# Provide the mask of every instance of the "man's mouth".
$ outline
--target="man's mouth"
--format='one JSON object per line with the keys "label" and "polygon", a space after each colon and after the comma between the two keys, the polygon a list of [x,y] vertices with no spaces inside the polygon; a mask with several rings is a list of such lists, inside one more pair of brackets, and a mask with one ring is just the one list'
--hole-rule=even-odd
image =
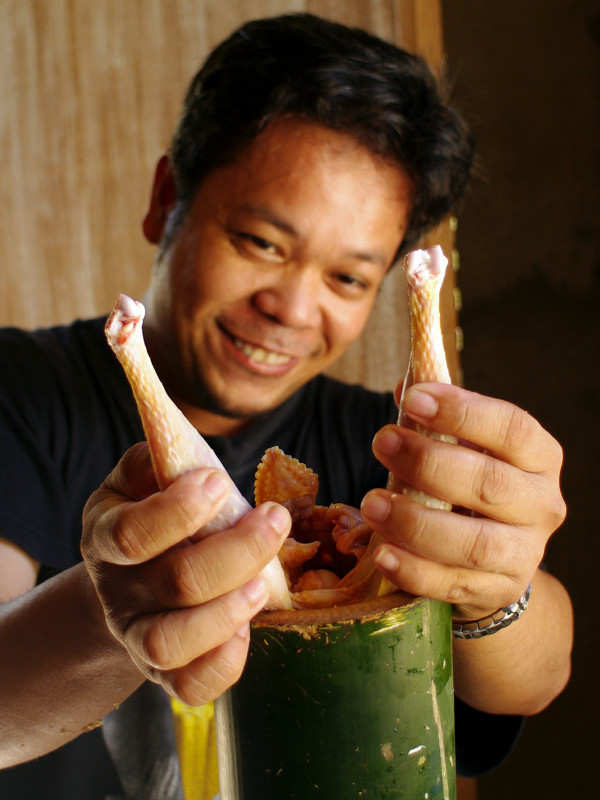
{"label": "man's mouth", "polygon": [[256,347],[248,343],[237,338],[233,338],[233,343],[236,349],[250,360],[258,364],[264,364],[270,366],[281,366],[286,365],[292,361],[293,357],[287,354],[279,353],[274,351],[266,350],[261,347]]}

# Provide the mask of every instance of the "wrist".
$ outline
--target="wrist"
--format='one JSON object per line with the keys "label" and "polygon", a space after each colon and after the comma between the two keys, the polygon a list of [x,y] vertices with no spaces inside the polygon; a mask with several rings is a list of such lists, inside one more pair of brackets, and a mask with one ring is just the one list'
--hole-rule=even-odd
{"label": "wrist", "polygon": [[531,590],[531,583],[524,594],[515,602],[505,607],[499,608],[494,612],[478,619],[464,620],[452,620],[452,636],[457,639],[474,639],[493,634],[507,627],[519,619],[528,606]]}

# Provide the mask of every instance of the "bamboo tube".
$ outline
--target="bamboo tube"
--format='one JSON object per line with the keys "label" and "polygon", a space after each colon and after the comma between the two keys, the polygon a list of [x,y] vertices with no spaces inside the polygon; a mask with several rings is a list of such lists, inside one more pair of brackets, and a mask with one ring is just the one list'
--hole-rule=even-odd
{"label": "bamboo tube", "polygon": [[293,800],[326,799],[411,800],[440,798],[455,800],[454,716],[449,605],[397,593],[353,605],[329,609],[262,612],[251,625],[251,645],[247,665],[239,682],[215,702],[215,714],[221,800]]}

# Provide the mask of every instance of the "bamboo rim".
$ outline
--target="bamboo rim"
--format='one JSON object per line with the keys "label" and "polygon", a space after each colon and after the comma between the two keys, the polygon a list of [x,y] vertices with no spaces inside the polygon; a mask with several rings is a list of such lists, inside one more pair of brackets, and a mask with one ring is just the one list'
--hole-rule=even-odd
{"label": "bamboo rim", "polygon": [[266,628],[275,628],[279,630],[307,630],[339,624],[372,621],[390,612],[407,610],[426,600],[425,598],[409,594],[401,590],[390,594],[346,605],[324,608],[297,609],[285,610],[263,610],[251,622],[251,628],[255,629]]}

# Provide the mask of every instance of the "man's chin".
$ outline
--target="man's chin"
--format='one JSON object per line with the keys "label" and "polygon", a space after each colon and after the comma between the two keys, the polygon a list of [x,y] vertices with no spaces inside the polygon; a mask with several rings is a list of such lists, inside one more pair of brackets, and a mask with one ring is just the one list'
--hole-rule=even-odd
{"label": "man's chin", "polygon": [[263,397],[251,403],[246,399],[241,400],[230,397],[221,397],[204,390],[196,395],[194,404],[206,412],[231,420],[236,420],[243,424],[250,422],[258,416],[271,410],[283,402],[283,398],[271,403],[265,402]]}
{"label": "man's chin", "polygon": [[288,399],[302,385],[287,381],[231,381],[231,389],[223,376],[214,386],[210,381],[203,381],[199,374],[191,392],[188,390],[187,395],[191,404],[204,411],[229,420],[238,420],[243,423],[249,422],[255,418],[275,409]]}

